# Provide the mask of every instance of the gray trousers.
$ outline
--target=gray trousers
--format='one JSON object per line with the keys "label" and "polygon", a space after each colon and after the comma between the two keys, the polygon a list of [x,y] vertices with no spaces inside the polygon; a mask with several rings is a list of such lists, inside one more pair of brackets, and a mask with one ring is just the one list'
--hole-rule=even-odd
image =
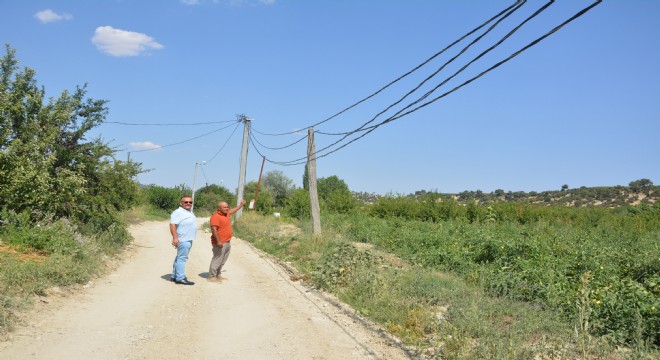
{"label": "gray trousers", "polygon": [[218,244],[213,244],[213,257],[210,264],[209,271],[209,278],[220,277],[222,268],[226,262],[228,258],[229,254],[231,250],[231,242],[226,242],[221,246],[216,245]]}

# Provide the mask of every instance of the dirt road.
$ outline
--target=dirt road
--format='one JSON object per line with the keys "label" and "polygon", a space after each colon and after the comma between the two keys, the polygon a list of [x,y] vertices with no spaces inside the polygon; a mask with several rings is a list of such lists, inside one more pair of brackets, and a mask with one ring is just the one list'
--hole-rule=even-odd
{"label": "dirt road", "polygon": [[64,296],[53,289],[37,306],[25,325],[14,331],[8,341],[0,342],[0,359],[325,359],[409,359],[408,355],[386,338],[323,295],[289,279],[289,275],[266,256],[239,239],[234,240],[231,254],[222,275],[229,279],[222,284],[208,283],[206,279],[211,253],[209,233],[199,230],[187,266],[188,279],[197,283],[192,286],[176,285],[169,281],[172,262],[175,252],[171,245],[167,222],[147,222],[131,227],[134,240],[130,253],[115,271],[93,282],[81,291]]}

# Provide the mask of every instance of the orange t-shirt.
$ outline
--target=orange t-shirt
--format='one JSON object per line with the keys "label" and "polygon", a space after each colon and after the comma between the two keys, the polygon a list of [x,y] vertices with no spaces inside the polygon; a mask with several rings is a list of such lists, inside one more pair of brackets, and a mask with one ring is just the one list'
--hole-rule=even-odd
{"label": "orange t-shirt", "polygon": [[[210,218],[210,227],[217,227],[217,232],[220,238],[220,243],[226,243],[230,241],[232,237],[231,218],[230,220],[231,213],[224,214],[217,210]],[[211,239],[211,244],[218,244],[212,232]]]}

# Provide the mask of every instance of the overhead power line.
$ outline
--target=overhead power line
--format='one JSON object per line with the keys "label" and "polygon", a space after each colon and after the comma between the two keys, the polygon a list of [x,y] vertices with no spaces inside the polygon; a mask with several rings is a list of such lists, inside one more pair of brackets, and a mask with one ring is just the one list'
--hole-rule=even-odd
{"label": "overhead power line", "polygon": [[239,122],[237,122],[235,127],[234,129],[223,145],[207,162],[207,164],[214,160],[217,156],[225,147],[230,139],[231,139],[241,123]]}
{"label": "overhead power line", "polygon": [[[432,89],[428,91],[418,99],[407,105],[402,109],[396,112],[393,116],[395,116],[425,99],[438,89],[443,86],[455,77],[464,71],[470,66],[488,53],[502,44],[507,39],[516,32],[524,25],[544,11],[555,2],[551,0],[538,9],[532,14],[506,34],[494,44],[482,52],[463,66],[453,74],[438,84]],[[447,65],[453,61],[475,43],[479,41],[502,21],[522,6],[523,2],[518,6],[513,9],[495,23],[485,32],[470,43],[458,54],[445,63],[435,72],[416,87],[396,102],[380,112],[370,120],[365,123],[360,127],[348,133],[341,139],[325,148],[321,149],[321,151],[336,144],[347,137],[359,131],[363,131],[367,125],[373,122],[381,115],[396,105],[397,105],[409,95],[420,88],[422,85],[435,76]]]}
{"label": "overhead power line", "polygon": [[[435,71],[402,97],[401,98],[378,113],[370,120],[355,130],[339,133],[317,132],[326,135],[346,135],[339,140],[336,143],[357,132],[362,131],[365,126],[374,121],[380,116],[395,106],[399,104],[409,96],[421,88],[425,84],[439,73],[455,60],[467,51],[471,47],[482,39],[499,25],[503,21],[518,10],[526,1],[520,1],[500,13],[497,16],[490,19],[489,24],[493,19],[498,18],[488,29],[469,43],[455,55],[443,64]],[[459,41],[455,41],[452,45],[457,44]],[[318,151],[322,151],[327,148],[323,148]],[[465,69],[465,66],[461,71]]]}
{"label": "overhead power line", "polygon": [[139,150],[131,151],[131,153],[135,153],[142,152],[158,150],[167,147],[178,145],[185,143],[216,133],[229,127],[230,126],[227,126],[220,128],[210,132],[190,138],[179,142],[169,144],[156,147],[148,149]]}
{"label": "overhead power line", "polygon": [[250,144],[252,144],[252,146],[262,158],[265,158],[265,155],[260,152],[258,147],[254,144],[252,135],[251,137],[250,135],[249,140]]}
{"label": "overhead power line", "polygon": [[[496,20],[492,25],[461,49],[459,52],[444,63],[415,87],[409,91],[396,101],[379,112],[369,120],[356,129],[342,133],[332,133],[320,132],[321,134],[332,135],[342,135],[340,139],[316,151],[316,154],[322,153],[336,145],[358,132],[365,131],[366,126],[391,109],[395,106],[399,104],[409,96],[421,88],[423,85],[436,76],[451,63],[464,53],[471,47],[482,39],[521,7],[527,1],[519,1],[502,11],[483,25],[476,29],[481,29],[487,24]],[[421,97],[421,99],[426,97],[440,86],[448,81],[452,76]],[[302,157],[297,159],[289,161],[293,164],[298,164],[306,158]],[[454,74],[454,76],[463,71],[475,60],[473,60]],[[488,50],[482,53],[479,57],[500,44],[502,40]],[[526,20],[510,33],[514,32],[524,24]],[[538,16],[538,11],[530,17]],[[458,44],[458,41],[454,41],[452,45]],[[542,7],[546,8],[551,2]],[[474,34],[475,30],[469,33]],[[354,142],[350,140],[349,144]],[[508,35],[503,38],[508,38]]]}
{"label": "overhead power line", "polygon": [[226,121],[215,121],[209,122],[187,123],[131,123],[111,121],[106,121],[103,123],[109,124],[113,124],[129,126],[193,126],[202,125],[217,124],[230,122],[234,122],[236,120],[228,120]]}
{"label": "overhead power line", "polygon": [[[309,127],[314,127],[340,115],[341,114],[375,96],[390,86],[416,71],[446,51],[491,23],[495,21],[484,33],[480,35],[466,46],[456,55],[446,62],[432,74],[396,102],[379,113],[368,122],[357,129],[348,132],[336,133],[324,132],[316,130],[315,133],[326,135],[344,136],[336,142],[330,145],[330,147],[343,140],[347,137],[361,130],[361,128],[372,122],[381,115],[404,100],[408,96],[416,91],[427,82],[477,42],[490,32],[505,19],[521,7],[527,1],[523,0],[519,0],[514,3],[461,37],[414,68],[391,82],[377,91],[330,117],[322,121],[312,125]],[[270,134],[261,132],[253,129],[256,134],[278,136],[298,133],[300,130],[292,132],[276,134]],[[297,143],[303,139],[301,139],[278,149],[287,148]],[[316,151],[319,152],[326,150],[328,147]],[[262,144],[255,138],[255,142]],[[293,160],[295,162],[302,159]]]}
{"label": "overhead power line", "polygon": [[[490,23],[499,18],[513,8],[517,8],[527,0],[518,0],[488,20],[467,33],[430,57],[415,67],[371,94],[331,116],[312,125],[303,127],[304,128],[315,127],[328,121],[338,116],[355,107],[372,98],[399,81],[410,75],[446,51],[481,29]],[[299,130],[281,133],[266,133],[255,130],[254,131],[262,135],[279,136],[293,134],[299,132]]]}
{"label": "overhead power line", "polygon": [[[384,124],[397,120],[418,110],[429,105],[442,98],[473,82],[489,72],[495,69],[519,55],[523,52],[542,41],[568,24],[586,13],[602,2],[602,0],[597,0],[568,19],[541,36],[497,63],[452,89],[410,110],[404,112],[402,111],[418,103],[434,91],[445,82],[435,88],[424,96],[388,118],[377,124],[370,127],[364,127],[369,122],[352,132],[361,131],[367,131],[357,137],[326,153],[318,155],[321,152],[338,143],[339,141],[316,152],[317,159],[331,154],[362,138]],[[286,162],[277,162],[269,160],[272,163],[280,165],[296,165],[303,164],[305,157]],[[553,1],[549,2],[513,30],[514,31],[549,6]],[[511,33],[510,31],[499,43],[507,38]],[[483,56],[482,52],[478,57]]]}
{"label": "overhead power line", "polygon": [[309,136],[306,134],[299,139],[287,145],[279,147],[269,147],[264,145],[256,138],[254,134],[250,130],[250,137],[258,144],[262,147],[269,150],[280,150],[291,147],[292,146],[304,140]]}

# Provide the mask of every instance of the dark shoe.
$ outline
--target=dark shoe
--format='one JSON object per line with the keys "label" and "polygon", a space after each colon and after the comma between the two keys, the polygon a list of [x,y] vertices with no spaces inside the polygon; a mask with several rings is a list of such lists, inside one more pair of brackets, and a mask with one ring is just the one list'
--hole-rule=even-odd
{"label": "dark shoe", "polygon": [[175,284],[188,285],[194,285],[194,282],[192,282],[184,278],[185,279],[183,279],[179,281],[175,281]]}

